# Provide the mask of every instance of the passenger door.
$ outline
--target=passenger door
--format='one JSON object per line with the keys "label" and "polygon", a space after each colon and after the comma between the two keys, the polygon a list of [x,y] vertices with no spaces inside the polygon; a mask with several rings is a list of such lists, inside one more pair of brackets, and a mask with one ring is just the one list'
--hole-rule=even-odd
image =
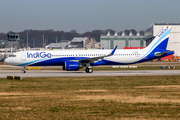
{"label": "passenger door", "polygon": [[22,51],[21,54],[21,61],[26,61],[26,51]]}

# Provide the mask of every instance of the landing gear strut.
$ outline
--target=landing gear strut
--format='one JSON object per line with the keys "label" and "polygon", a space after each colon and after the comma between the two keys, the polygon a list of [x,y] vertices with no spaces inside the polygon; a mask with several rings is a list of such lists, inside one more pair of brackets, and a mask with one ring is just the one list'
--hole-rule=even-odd
{"label": "landing gear strut", "polygon": [[23,68],[21,72],[22,73],[26,73],[26,66],[23,66]]}
{"label": "landing gear strut", "polygon": [[91,68],[87,68],[85,69],[86,73],[92,73],[93,71],[93,69]]}

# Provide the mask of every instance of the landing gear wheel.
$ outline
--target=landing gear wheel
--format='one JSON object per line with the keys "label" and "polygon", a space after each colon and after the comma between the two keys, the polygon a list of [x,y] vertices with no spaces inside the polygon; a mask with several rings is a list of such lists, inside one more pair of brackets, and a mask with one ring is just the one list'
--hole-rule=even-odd
{"label": "landing gear wheel", "polygon": [[26,73],[26,71],[24,70],[21,71],[22,73]]}
{"label": "landing gear wheel", "polygon": [[91,68],[89,68],[89,73],[92,73],[93,71],[93,69]]}
{"label": "landing gear wheel", "polygon": [[86,67],[85,72],[88,73],[88,68],[87,69]]}
{"label": "landing gear wheel", "polygon": [[85,72],[86,70],[86,73],[92,73],[93,71],[93,69],[91,68],[86,68]]}

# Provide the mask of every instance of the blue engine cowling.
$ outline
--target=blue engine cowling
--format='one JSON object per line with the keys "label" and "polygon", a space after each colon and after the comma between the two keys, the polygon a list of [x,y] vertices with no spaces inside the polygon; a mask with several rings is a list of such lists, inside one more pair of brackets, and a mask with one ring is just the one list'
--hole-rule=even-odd
{"label": "blue engine cowling", "polygon": [[64,67],[63,65],[63,70],[70,71],[74,71],[79,70],[80,66],[79,68],[79,62],[73,61],[66,61]]}

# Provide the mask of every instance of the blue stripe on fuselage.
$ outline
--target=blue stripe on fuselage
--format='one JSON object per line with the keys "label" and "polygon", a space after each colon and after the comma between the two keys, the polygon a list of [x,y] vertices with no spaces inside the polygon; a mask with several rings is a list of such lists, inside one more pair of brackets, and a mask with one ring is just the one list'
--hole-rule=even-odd
{"label": "blue stripe on fuselage", "polygon": [[64,62],[67,61],[74,60],[85,59],[88,57],[79,57],[81,58],[73,57],[64,57],[62,58],[56,58],[46,59],[36,60],[22,64],[18,65],[21,66],[53,66],[64,65]]}

